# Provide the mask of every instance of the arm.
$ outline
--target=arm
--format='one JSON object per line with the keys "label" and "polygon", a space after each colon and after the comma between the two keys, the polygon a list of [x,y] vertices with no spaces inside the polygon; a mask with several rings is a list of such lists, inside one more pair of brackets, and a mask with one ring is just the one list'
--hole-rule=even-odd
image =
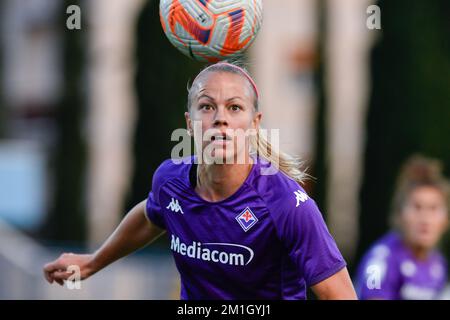
{"label": "arm", "polygon": [[82,255],[74,254],[62,254],[59,258],[54,261],[49,263],[44,266],[44,275],[49,283],[56,281],[60,286],[64,284],[63,280],[67,280],[73,273],[67,272],[67,268],[72,265],[77,265],[80,269],[81,275],[81,279],[85,279],[89,277],[115,261],[139,249],[153,241],[165,232],[164,230],[152,223],[146,216],[145,209],[147,200],[144,200],[135,206],[125,217],[113,233],[95,253]]}
{"label": "arm", "polygon": [[336,273],[330,277],[310,287],[315,295],[321,300],[356,300],[357,297],[347,270],[347,268],[343,268],[343,269]]}

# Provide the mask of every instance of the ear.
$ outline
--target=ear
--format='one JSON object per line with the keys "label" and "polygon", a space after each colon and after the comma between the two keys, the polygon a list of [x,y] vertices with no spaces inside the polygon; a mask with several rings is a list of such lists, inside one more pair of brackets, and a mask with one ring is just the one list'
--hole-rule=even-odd
{"label": "ear", "polygon": [[191,120],[189,112],[185,112],[184,114],[186,122],[186,127],[188,131],[189,135],[193,136],[192,120]]}
{"label": "ear", "polygon": [[252,121],[253,127],[254,129],[258,129],[259,128],[262,116],[262,113],[258,111],[254,113],[254,116]]}

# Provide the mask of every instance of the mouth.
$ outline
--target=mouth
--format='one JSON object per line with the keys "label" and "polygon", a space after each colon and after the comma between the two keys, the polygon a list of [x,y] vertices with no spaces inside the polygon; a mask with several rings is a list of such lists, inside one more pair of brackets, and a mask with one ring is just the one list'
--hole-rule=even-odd
{"label": "mouth", "polygon": [[419,234],[423,235],[427,235],[429,232],[430,234],[430,232],[429,228],[423,227],[424,228],[419,228],[418,230]]}
{"label": "mouth", "polygon": [[211,141],[214,142],[220,142],[224,143],[228,141],[230,141],[233,139],[230,136],[225,133],[219,133],[212,136],[211,137]]}

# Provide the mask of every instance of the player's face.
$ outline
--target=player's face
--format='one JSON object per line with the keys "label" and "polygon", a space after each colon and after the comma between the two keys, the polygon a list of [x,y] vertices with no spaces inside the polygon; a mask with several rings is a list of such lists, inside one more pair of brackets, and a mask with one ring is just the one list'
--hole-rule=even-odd
{"label": "player's face", "polygon": [[444,195],[437,189],[432,186],[419,187],[412,191],[404,208],[400,215],[400,223],[402,230],[407,242],[417,247],[424,249],[431,249],[435,246],[446,229],[448,224],[448,214]]}
{"label": "player's face", "polygon": [[203,159],[212,159],[217,163],[242,163],[247,161],[248,157],[249,134],[251,134],[251,129],[256,130],[260,123],[261,113],[255,111],[254,104],[254,94],[250,85],[246,78],[240,75],[226,72],[215,72],[206,75],[200,82],[198,91],[192,102],[190,112],[186,114],[187,125],[194,133],[195,142],[201,141],[201,144],[196,143],[197,151],[201,145]]}

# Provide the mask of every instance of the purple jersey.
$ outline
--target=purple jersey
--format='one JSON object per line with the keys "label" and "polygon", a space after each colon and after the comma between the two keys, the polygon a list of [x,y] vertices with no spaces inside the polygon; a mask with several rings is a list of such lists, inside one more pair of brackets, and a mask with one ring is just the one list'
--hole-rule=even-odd
{"label": "purple jersey", "polygon": [[357,271],[356,286],[358,297],[362,299],[423,300],[436,299],[444,288],[446,283],[446,276],[447,268],[445,260],[438,252],[434,251],[424,260],[419,260],[414,256],[409,248],[405,246],[398,233],[392,232],[386,235],[377,242],[363,258]]}
{"label": "purple jersey", "polygon": [[152,189],[149,195],[146,208],[147,216],[152,222],[166,230],[176,265],[181,277],[181,299],[306,299],[306,286],[311,286],[331,276],[347,266],[326,226],[319,210],[315,203],[296,182],[280,172],[272,175],[260,174],[270,165],[259,160],[253,165],[250,174],[242,185],[233,195],[219,202],[208,202],[197,195],[194,188],[196,177],[196,167],[193,163],[195,157],[189,157],[190,163],[174,164],[171,159],[164,161],[154,174]]}

